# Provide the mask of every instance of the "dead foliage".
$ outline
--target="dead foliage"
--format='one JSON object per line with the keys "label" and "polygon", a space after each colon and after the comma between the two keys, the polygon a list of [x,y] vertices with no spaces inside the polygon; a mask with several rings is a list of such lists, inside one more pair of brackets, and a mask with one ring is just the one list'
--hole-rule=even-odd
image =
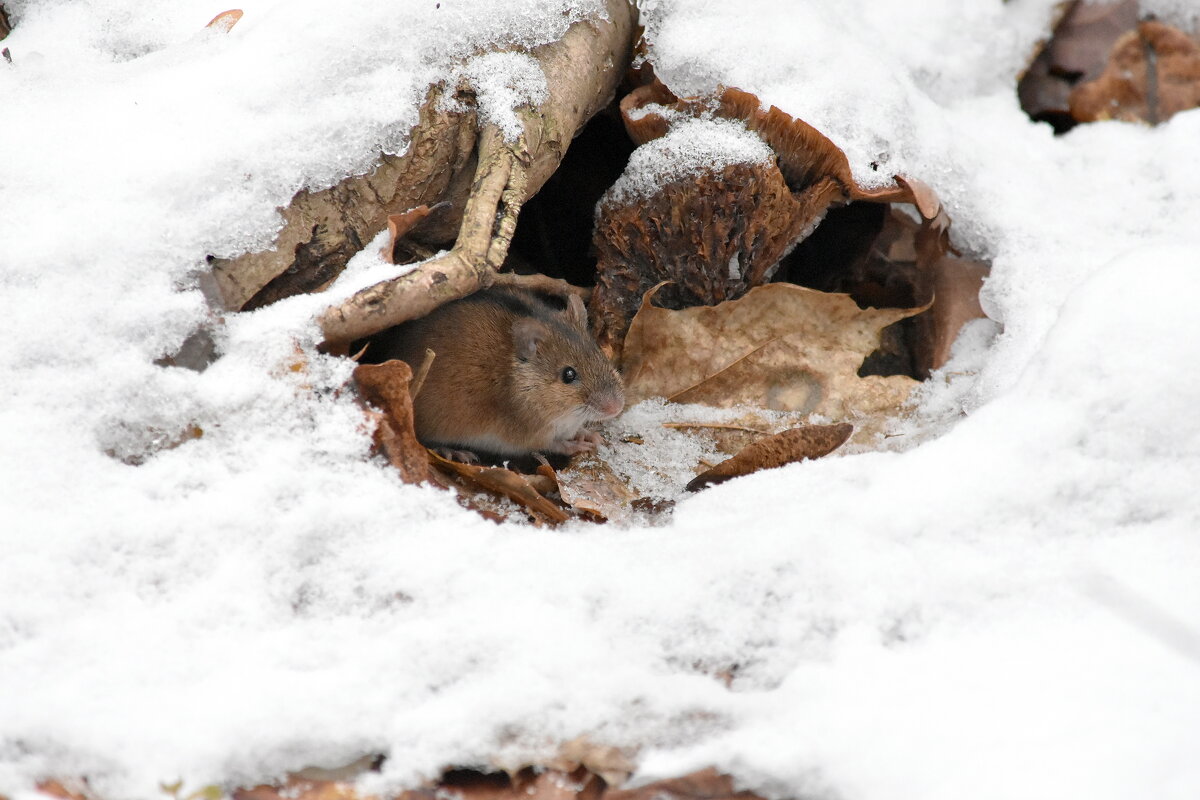
{"label": "dead foliage", "polygon": [[526,477],[514,471],[500,467],[492,467],[463,463],[447,459],[430,449],[429,456],[431,461],[441,472],[460,478],[469,486],[505,496],[528,511],[536,523],[547,523],[557,524],[567,521],[570,517],[563,509],[550,501],[535,488]]}
{"label": "dead foliage", "polygon": [[243,11],[239,9],[232,9],[216,15],[205,27],[227,33],[232,29],[243,16]]}
{"label": "dead foliage", "polygon": [[1179,112],[1200,106],[1200,46],[1195,38],[1158,20],[1139,18],[1138,0],[1101,3],[1074,0],[1063,5],[1059,20],[1019,83],[1018,92],[1023,109],[1035,120],[1049,122],[1059,134],[1080,123],[1114,120],[1159,124]]}
{"label": "dead foliage", "polygon": [[[759,796],[747,791],[736,791],[732,777],[711,768],[634,789],[617,789],[628,777],[632,768],[627,758],[616,748],[597,748],[585,745],[593,750],[609,752],[599,760],[594,756],[576,759],[563,755],[544,766],[520,768],[505,772],[487,772],[470,769],[449,770],[429,786],[387,796],[387,800],[762,800]],[[234,790],[232,800],[385,800],[359,792],[351,778],[328,780],[304,778],[294,775],[279,785],[266,785]]]}
{"label": "dead foliage", "polygon": [[731,458],[700,474],[687,485],[688,491],[694,491],[761,470],[774,468],[798,461],[818,458],[832,452],[848,440],[854,427],[846,422],[833,425],[813,425],[787,430],[748,445]]}
{"label": "dead foliage", "polygon": [[374,440],[377,448],[398,471],[405,482],[418,483],[429,479],[429,466],[425,448],[419,442],[415,434],[410,386],[413,377],[411,369],[404,361],[391,360],[380,364],[361,364],[354,369],[354,380],[362,397],[379,411],[367,410],[368,418],[374,421]]}
{"label": "dead foliage", "polygon": [[815,128],[773,106],[765,110],[755,95],[730,87],[715,98],[679,98],[655,80],[632,91],[620,104],[629,137],[640,144],[666,134],[675,119],[708,115],[742,122],[764,140],[777,155],[776,165],[744,164],[727,167],[719,173],[695,175],[666,184],[653,196],[624,204],[601,200],[593,242],[598,255],[597,286],[591,302],[593,328],[602,347],[620,359],[626,331],[648,288],[664,282],[657,304],[674,309],[713,304],[736,298],[776,277],[782,260],[797,245],[816,232],[830,211],[848,203],[911,204],[918,213],[919,229],[912,233],[922,268],[927,271],[949,251],[949,218],[932,188],[917,180],[897,175],[891,187],[867,189],[856,184],[844,152]]}
{"label": "dead foliage", "polygon": [[1070,94],[1069,106],[1072,117],[1082,123],[1109,119],[1146,122],[1153,125],[1170,119],[1174,114],[1200,106],[1200,44],[1177,29],[1157,21],[1144,21],[1119,38],[1113,47],[1104,71],[1099,77],[1076,87]]}
{"label": "dead foliage", "polygon": [[916,382],[904,376],[858,376],[858,370],[866,356],[878,347],[882,329],[925,309],[862,309],[848,296],[820,292],[788,284],[774,284],[755,288],[743,298],[715,306],[673,310],[657,308],[651,302],[654,292],[647,293],[626,338],[624,369],[628,402],[659,396],[675,402],[700,403],[723,407],[745,404],[778,410],[818,414],[835,420],[892,412],[904,402]]}

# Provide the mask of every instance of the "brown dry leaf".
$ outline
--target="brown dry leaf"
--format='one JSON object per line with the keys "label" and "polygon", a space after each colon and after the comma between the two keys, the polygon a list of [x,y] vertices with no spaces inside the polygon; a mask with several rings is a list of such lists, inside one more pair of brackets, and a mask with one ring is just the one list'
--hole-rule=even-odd
{"label": "brown dry leaf", "polygon": [[918,378],[925,378],[934,370],[941,368],[950,357],[952,347],[964,324],[972,320],[985,317],[978,295],[989,270],[988,265],[965,259],[947,257],[936,262],[931,269],[931,278],[934,301],[930,309],[912,320],[914,335],[912,349]]}
{"label": "brown dry leaf", "polygon": [[601,745],[594,742],[587,736],[583,735],[562,744],[556,758],[548,762],[546,766],[567,773],[575,773],[580,767],[602,778],[607,785],[614,788],[623,784],[634,771],[635,765],[621,749],[610,745]]}
{"label": "brown dry leaf", "polygon": [[395,264],[408,264],[431,257],[435,251],[431,248],[409,239],[408,234],[420,225],[431,214],[448,208],[452,205],[446,201],[431,205],[422,204],[401,213],[388,215],[387,222],[389,240],[380,253],[387,262]]}
{"label": "brown dry leaf", "polygon": [[205,27],[214,29],[227,34],[237,23],[243,17],[243,11],[239,9],[232,9],[223,12],[215,16]]}
{"label": "brown dry leaf", "polygon": [[848,440],[854,427],[846,422],[833,425],[814,425],[790,429],[752,443],[727,460],[700,474],[687,484],[688,491],[694,491],[760,470],[773,468],[801,460],[818,458],[832,452]]}
{"label": "brown dry leaf", "polygon": [[614,473],[607,463],[595,458],[577,460],[568,469],[558,473],[559,494],[563,502],[585,515],[597,521],[621,520],[629,516],[629,510],[637,498],[622,479]]}
{"label": "brown dry leaf", "polygon": [[391,360],[377,365],[368,364],[358,365],[352,375],[364,399],[382,411],[380,418],[368,412],[368,418],[376,422],[374,437],[378,448],[398,471],[405,482],[416,483],[429,479],[429,467],[426,448],[417,441],[414,427],[412,403],[408,388],[412,377],[411,368],[403,361]]}
{"label": "brown dry leaf", "polygon": [[1018,93],[1022,107],[1033,120],[1050,122],[1060,134],[1074,125],[1068,110],[1068,99],[1073,87],[1096,78],[1102,73],[1114,44],[1121,35],[1133,29],[1137,22],[1138,0],[1125,0],[1103,3],[1075,0],[1062,4],[1062,13],[1053,28],[1053,32],[1019,82]]}
{"label": "brown dry leaf", "polygon": [[1069,96],[1070,115],[1081,122],[1113,119],[1157,124],[1165,121],[1176,113],[1200,106],[1200,45],[1178,29],[1157,21],[1145,21],[1116,41],[1103,74],[1095,80],[1077,86]]}
{"label": "brown dry leaf", "polygon": [[563,510],[536,491],[523,476],[508,469],[465,464],[445,459],[430,449],[428,452],[430,461],[439,468],[457,476],[482,489],[502,494],[535,514],[535,518],[544,518],[553,523],[562,523],[570,518]]}
{"label": "brown dry leaf", "polygon": [[86,781],[75,779],[68,780],[46,779],[37,784],[37,791],[41,793],[60,800],[91,800],[92,796]]}
{"label": "brown dry leaf", "polygon": [[762,800],[756,795],[747,791],[735,791],[732,777],[720,773],[711,767],[679,778],[665,780],[649,784],[635,789],[610,791],[605,794],[605,800],[728,800],[734,798],[741,800]]}
{"label": "brown dry leaf", "polygon": [[[310,780],[292,777],[280,785],[262,785],[250,788],[235,790],[232,794],[232,800],[376,800],[376,796],[360,794],[356,789],[353,781]],[[433,793],[413,792],[403,792],[397,800],[433,800]]]}
{"label": "brown dry leaf", "polygon": [[721,407],[748,404],[778,410],[813,413],[837,419],[896,412],[917,382],[903,376],[857,376],[862,362],[879,344],[882,329],[925,309],[861,309],[847,295],[829,294],[787,284],[773,284],[753,289],[745,297],[716,306],[672,311],[651,306],[649,292],[628,331],[623,368],[628,404],[659,395],[675,402],[695,402]]}

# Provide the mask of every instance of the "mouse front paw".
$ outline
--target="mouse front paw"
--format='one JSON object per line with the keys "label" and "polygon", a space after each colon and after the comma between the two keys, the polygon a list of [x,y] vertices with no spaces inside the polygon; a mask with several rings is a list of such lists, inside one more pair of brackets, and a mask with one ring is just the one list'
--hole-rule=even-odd
{"label": "mouse front paw", "polygon": [[598,446],[605,442],[602,436],[594,431],[581,430],[570,439],[562,440],[556,443],[560,452],[569,455],[575,455],[581,453],[591,453],[596,451]]}

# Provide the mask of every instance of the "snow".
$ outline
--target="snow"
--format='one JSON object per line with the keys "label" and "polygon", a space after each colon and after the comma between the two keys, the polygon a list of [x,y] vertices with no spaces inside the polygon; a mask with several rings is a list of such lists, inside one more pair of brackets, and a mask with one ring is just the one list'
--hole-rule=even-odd
{"label": "snow", "polygon": [[601,199],[600,205],[625,205],[649,196],[666,184],[700,173],[718,173],[729,165],[773,162],[774,154],[758,135],[752,132],[739,120],[700,118],[675,121],[665,135],[638,147],[631,156],[625,171]]}
{"label": "snow", "polygon": [[[0,794],[26,799],[38,777],[86,775],[103,798],[159,798],[159,782],[235,787],[380,751],[389,758],[364,789],[408,787],[450,765],[521,761],[579,735],[638,749],[639,782],[714,764],[772,798],[1194,798],[1200,791],[1194,740],[1199,721],[1200,416],[1197,216],[1200,212],[1199,111],[1154,128],[1114,123],[1086,125],[1060,138],[1024,117],[1015,100],[1014,78],[1049,18],[1053,0],[930,0],[919,7],[880,0],[644,3],[657,73],[680,95],[734,84],[809,122],[845,148],[857,179],[870,185],[904,173],[930,183],[948,207],[957,245],[994,263],[984,302],[994,321],[972,324],[947,368],[924,386],[913,429],[937,434],[906,450],[831,457],[733,481],[684,499],[663,526],[543,529],[488,523],[433,489],[403,485],[370,451],[361,415],[346,391],[347,363],[316,354],[313,317],[328,300],[396,272],[370,242],[328,297],[293,298],[253,313],[212,320],[195,285],[205,258],[270,244],[291,194],[369,170],[379,151],[399,152],[430,79],[461,75],[473,57],[553,40],[598,3],[460,0],[331,6],[307,0],[244,3],[245,17],[226,35],[202,28],[221,8],[197,2],[10,0],[12,66],[0,61],[0,342]],[[202,372],[152,365],[206,321],[223,356]],[[638,407],[614,424],[631,430],[660,421],[653,407]],[[499,71],[494,86],[534,97]],[[733,669],[732,691],[714,675]]]}

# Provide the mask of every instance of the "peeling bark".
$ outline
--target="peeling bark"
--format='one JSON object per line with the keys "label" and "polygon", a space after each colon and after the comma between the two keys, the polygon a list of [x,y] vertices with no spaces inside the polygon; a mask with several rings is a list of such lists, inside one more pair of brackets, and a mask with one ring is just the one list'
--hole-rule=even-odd
{"label": "peeling bark", "polygon": [[229,309],[253,308],[299,292],[320,290],[339,274],[348,259],[387,225],[387,216],[447,200],[452,208],[421,228],[419,241],[434,248],[455,241],[452,251],[397,279],[370,287],[323,313],[319,321],[329,346],[340,345],[426,313],[440,305],[489,285],[508,251],[520,207],[555,172],[571,141],[590,117],[610,102],[631,56],[637,10],[629,0],[607,0],[607,19],[576,22],[560,40],[530,51],[546,75],[549,97],[544,104],[520,111],[525,133],[517,142],[506,142],[494,128],[480,128],[475,113],[440,110],[443,87],[433,87],[412,134],[410,149],[402,156],[385,156],[373,174],[349,179],[326,191],[298,194],[284,212],[285,224],[273,249],[215,263],[213,273],[221,302]]}

